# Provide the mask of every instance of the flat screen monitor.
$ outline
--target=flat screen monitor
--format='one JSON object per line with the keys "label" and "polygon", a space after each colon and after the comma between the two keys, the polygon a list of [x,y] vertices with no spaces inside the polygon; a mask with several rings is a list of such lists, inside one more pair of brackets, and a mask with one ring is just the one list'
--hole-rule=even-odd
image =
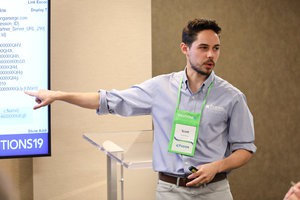
{"label": "flat screen monitor", "polygon": [[32,97],[24,94],[24,91],[36,91],[40,89],[50,89],[50,0],[0,0],[0,158],[30,157],[41,156],[50,156],[51,152],[50,137],[50,108],[46,107],[36,110],[32,110],[35,103]]}

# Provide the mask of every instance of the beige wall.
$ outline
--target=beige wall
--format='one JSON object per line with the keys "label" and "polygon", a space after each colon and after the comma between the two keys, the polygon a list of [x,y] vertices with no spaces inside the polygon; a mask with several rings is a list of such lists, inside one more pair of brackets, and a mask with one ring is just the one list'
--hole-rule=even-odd
{"label": "beige wall", "polygon": [[[113,1],[95,0],[51,0],[51,85],[53,90],[77,91],[81,92],[90,91],[96,91],[101,88],[110,89],[124,89],[151,77],[151,0],[117,0]],[[123,118],[116,116],[97,116],[94,110],[86,110],[63,103],[56,103],[51,106],[52,116],[52,156],[43,158],[9,159],[0,161],[0,184],[10,185],[17,195],[11,199],[30,200],[59,200],[106,199],[106,157],[89,143],[82,138],[83,133],[88,132],[120,131],[129,130],[143,130],[152,129],[151,117],[137,117]],[[125,169],[125,199],[141,199],[141,195],[145,195],[149,199],[153,199],[156,177],[151,169],[133,171]],[[136,193],[137,186],[145,192]],[[138,183],[146,180],[148,182],[142,186]],[[6,190],[10,194],[14,193]]]}
{"label": "beige wall", "polygon": [[[119,89],[127,88],[146,79],[151,77],[151,5],[150,0],[131,0],[127,1],[119,0],[114,1],[94,0],[83,1],[75,0],[52,1],[52,57],[51,62],[52,89],[70,91],[96,91],[101,88],[110,89],[114,88]],[[116,116],[97,116],[94,110],[86,110],[59,102],[52,105],[52,157],[34,159],[33,166],[34,200],[59,200],[106,199],[106,156],[82,138],[82,134],[88,132],[95,132],[151,129],[151,117],[137,117],[123,118]],[[145,190],[151,198],[156,179],[150,179],[150,186]],[[138,199],[133,188],[129,188],[125,195],[130,199]],[[154,173],[150,170],[145,170],[148,175]],[[132,184],[127,176],[128,184]]]}
{"label": "beige wall", "polygon": [[299,86],[300,82],[300,0],[288,0],[284,1],[276,0],[216,0],[212,1],[206,0],[152,0],[152,49],[153,75],[184,69],[185,63],[184,57],[181,53],[179,47],[182,28],[188,20],[198,17],[204,17],[216,19],[224,29],[221,38],[221,56],[216,68],[216,73],[239,88],[246,94],[249,106],[254,116],[255,121],[256,141],[258,150],[253,160],[246,166],[233,172],[230,176],[230,181],[235,199],[242,200],[267,200],[282,199],[290,184],[291,180],[300,180],[300,164],[299,157],[300,147],[299,143],[300,139],[300,108],[299,104],[300,100]]}

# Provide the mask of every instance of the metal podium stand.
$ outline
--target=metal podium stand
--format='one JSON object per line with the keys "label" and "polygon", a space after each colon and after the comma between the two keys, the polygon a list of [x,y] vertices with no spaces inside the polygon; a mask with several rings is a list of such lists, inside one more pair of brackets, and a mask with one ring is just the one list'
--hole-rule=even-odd
{"label": "metal podium stand", "polygon": [[107,160],[107,196],[108,200],[117,200],[118,197],[117,192],[117,164],[121,164],[121,199],[124,200],[124,189],[123,168],[133,169],[148,168],[152,168],[152,154],[153,130],[144,130],[146,131],[123,132],[117,132],[95,133],[85,133],[82,137],[106,154]]}

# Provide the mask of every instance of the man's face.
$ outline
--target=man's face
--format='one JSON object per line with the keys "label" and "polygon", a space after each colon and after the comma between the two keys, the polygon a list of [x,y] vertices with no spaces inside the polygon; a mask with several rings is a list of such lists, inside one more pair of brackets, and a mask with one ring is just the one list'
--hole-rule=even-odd
{"label": "man's face", "polygon": [[185,52],[187,59],[188,64],[187,62],[188,67],[190,67],[198,73],[202,75],[209,76],[213,69],[219,57],[220,49],[220,41],[219,37],[214,31],[210,30],[204,30],[200,32],[199,32],[197,36],[197,38],[192,44],[190,47],[186,46],[186,52]]}

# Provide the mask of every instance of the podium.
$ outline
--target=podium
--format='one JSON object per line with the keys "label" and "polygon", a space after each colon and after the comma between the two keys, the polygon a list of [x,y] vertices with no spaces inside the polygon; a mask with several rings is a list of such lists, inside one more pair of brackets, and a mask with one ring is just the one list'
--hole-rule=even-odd
{"label": "podium", "polygon": [[121,196],[120,194],[122,200],[124,199],[124,181],[123,172],[124,168],[131,169],[152,168],[152,152],[153,134],[153,130],[142,130],[144,131],[121,132],[90,133],[85,133],[82,137],[106,155],[107,165],[107,196],[108,200],[117,200],[118,196],[117,191],[117,164],[120,164],[121,168],[120,167]]}

